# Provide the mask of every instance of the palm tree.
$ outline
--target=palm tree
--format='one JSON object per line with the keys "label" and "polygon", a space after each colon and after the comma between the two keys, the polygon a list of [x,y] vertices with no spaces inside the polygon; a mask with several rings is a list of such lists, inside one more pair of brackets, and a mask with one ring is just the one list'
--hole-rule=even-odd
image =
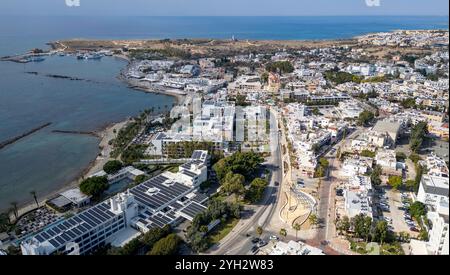
{"label": "palm tree", "polygon": [[260,238],[263,233],[263,228],[260,226],[258,226],[256,230],[257,236],[258,234]]}
{"label": "palm tree", "polygon": [[313,227],[317,225],[318,223],[318,218],[316,214],[311,214],[308,219],[309,219],[310,223],[314,226]]}
{"label": "palm tree", "polygon": [[280,230],[279,235],[283,237],[283,241],[284,239],[287,235],[287,230],[283,228],[281,229]]}
{"label": "palm tree", "polygon": [[33,191],[30,191],[31,196],[32,195],[37,206],[38,207],[39,207],[39,203],[37,199],[37,196],[36,191],[32,190]]}
{"label": "palm tree", "polygon": [[15,217],[17,220],[18,216],[17,203],[18,202],[11,202],[10,205],[12,206],[12,210]]}
{"label": "palm tree", "polygon": [[298,232],[301,228],[301,225],[297,223],[295,223],[293,227],[296,232],[296,240],[298,240]]}

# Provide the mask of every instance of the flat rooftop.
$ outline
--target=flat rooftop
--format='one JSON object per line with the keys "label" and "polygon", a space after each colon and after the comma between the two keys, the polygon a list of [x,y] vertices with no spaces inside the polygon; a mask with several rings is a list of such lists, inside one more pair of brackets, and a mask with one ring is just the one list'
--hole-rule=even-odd
{"label": "flat rooftop", "polygon": [[449,194],[449,178],[439,177],[434,176],[424,175],[421,182],[426,193],[434,194],[444,196],[448,196]]}

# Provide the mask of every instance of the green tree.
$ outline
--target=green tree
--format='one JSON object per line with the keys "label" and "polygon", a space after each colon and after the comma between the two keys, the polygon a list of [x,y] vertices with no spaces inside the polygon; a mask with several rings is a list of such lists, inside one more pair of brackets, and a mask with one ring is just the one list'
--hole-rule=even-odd
{"label": "green tree", "polygon": [[373,236],[375,240],[378,240],[382,246],[384,241],[386,240],[389,231],[388,229],[388,225],[386,221],[378,221],[375,227]]}
{"label": "green tree", "polygon": [[279,235],[283,237],[283,240],[287,235],[287,230],[284,228],[282,228],[281,230],[280,228]]}
{"label": "green tree", "polygon": [[140,184],[147,180],[149,178],[145,175],[139,175],[134,179],[134,183],[136,184]]}
{"label": "green tree", "polygon": [[399,241],[406,243],[410,242],[411,237],[409,233],[405,232],[400,232],[399,237]]}
{"label": "green tree", "polygon": [[14,245],[10,245],[9,247],[8,245],[7,251],[6,251],[8,255],[14,256],[18,255],[22,255],[21,249],[18,247]]}
{"label": "green tree", "polygon": [[294,68],[290,61],[277,61],[276,62],[272,62],[267,64],[266,66],[266,70],[270,72],[283,74],[284,73],[292,73],[294,70]]}
{"label": "green tree", "polygon": [[92,177],[82,181],[80,185],[80,189],[84,194],[96,197],[100,196],[104,191],[108,189],[109,185],[108,182],[107,177]]}
{"label": "green tree", "polygon": [[263,196],[265,190],[268,185],[267,181],[261,178],[255,178],[251,183],[249,188],[246,193],[246,197],[250,202],[255,203],[261,200]]}
{"label": "green tree", "polygon": [[399,161],[403,161],[407,159],[407,157],[405,153],[401,152],[397,152],[396,155],[396,160]]}
{"label": "green tree", "polygon": [[350,220],[348,216],[345,216],[343,217],[337,221],[336,228],[338,230],[341,235],[345,232],[346,233],[350,230],[351,226]]}
{"label": "green tree", "polygon": [[371,182],[374,186],[378,186],[382,184],[381,183],[382,167],[380,165],[376,165],[373,169],[371,173],[370,180],[371,178]]}
{"label": "green tree", "polygon": [[415,180],[408,180],[405,182],[405,186],[408,190],[413,191],[414,191],[415,185],[415,183],[416,185]]}
{"label": "green tree", "polygon": [[418,221],[420,221],[422,217],[425,217],[427,213],[427,209],[426,205],[418,201],[416,201],[410,205],[409,210],[410,213],[412,217],[413,217]]}
{"label": "green tree", "polygon": [[365,157],[374,158],[375,158],[376,154],[375,152],[368,150],[364,150],[361,152],[361,156]]}
{"label": "green tree", "polygon": [[363,79],[362,77],[345,72],[341,72],[336,70],[329,70],[324,73],[324,76],[327,81],[332,82],[337,85],[349,82],[361,83]]}
{"label": "green tree", "polygon": [[0,233],[9,231],[11,224],[10,218],[8,213],[0,213]]}
{"label": "green tree", "polygon": [[401,101],[401,106],[406,109],[412,108],[416,108],[416,102],[414,98],[408,98]]}
{"label": "green tree", "polygon": [[225,177],[222,184],[222,191],[228,194],[234,194],[237,202],[240,195],[241,195],[245,192],[245,188],[244,186],[245,180],[244,176],[243,176],[239,174],[234,174],[230,171]]}
{"label": "green tree", "polygon": [[254,177],[255,173],[261,164],[265,160],[258,154],[253,152],[243,153],[239,152],[227,157],[220,160],[215,164],[214,164],[213,168],[216,173],[220,181],[226,176],[228,172],[232,172],[236,174],[240,174],[244,176],[247,181],[251,181]]}
{"label": "green tree", "polygon": [[414,126],[411,130],[410,141],[410,146],[411,150],[415,153],[417,153],[421,147],[426,135],[428,135],[428,126],[427,122],[420,122]]}
{"label": "green tree", "polygon": [[363,214],[359,214],[351,219],[351,223],[352,227],[355,232],[356,237],[363,239],[367,242],[368,239],[371,231],[372,223],[372,219],[369,217]]}
{"label": "green tree", "polygon": [[363,126],[367,126],[374,118],[375,117],[373,113],[369,111],[365,110],[366,111],[361,112],[358,117],[357,121],[358,125]]}
{"label": "green tree", "polygon": [[409,159],[415,163],[415,164],[418,163],[419,159],[420,161],[420,157],[416,152],[415,154],[414,152],[410,154]]}
{"label": "green tree", "polygon": [[107,173],[110,174],[114,174],[121,170],[123,166],[122,162],[121,162],[117,160],[111,160],[113,161],[109,161],[103,166],[103,170]]}
{"label": "green tree", "polygon": [[319,224],[319,222],[318,218],[316,214],[311,214],[308,218],[309,221],[313,227],[314,227]]}
{"label": "green tree", "polygon": [[301,225],[297,223],[296,222],[293,226],[293,228],[296,232],[296,240],[298,240],[298,231],[302,230],[301,229]]}
{"label": "green tree", "polygon": [[181,240],[176,234],[171,234],[166,237],[162,239],[161,239],[155,243],[152,249],[149,253],[149,255],[174,255],[177,253],[179,244],[180,244]]}
{"label": "green tree", "polygon": [[264,84],[268,83],[269,75],[267,72],[264,72],[261,76],[261,82]]}
{"label": "green tree", "polygon": [[402,177],[398,176],[389,176],[388,183],[388,184],[396,190],[397,190],[402,186],[403,182]]}

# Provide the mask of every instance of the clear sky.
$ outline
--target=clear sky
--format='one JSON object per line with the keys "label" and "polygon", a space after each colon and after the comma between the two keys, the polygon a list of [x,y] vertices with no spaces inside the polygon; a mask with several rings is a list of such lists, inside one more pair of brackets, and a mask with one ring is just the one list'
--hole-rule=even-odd
{"label": "clear sky", "polygon": [[380,7],[370,7],[365,3],[377,0],[80,0],[80,7],[68,7],[65,2],[75,0],[1,0],[0,9],[0,14],[5,15],[137,15],[160,16],[279,16],[290,15],[294,16],[339,15],[443,15],[448,16],[449,0],[380,0]]}

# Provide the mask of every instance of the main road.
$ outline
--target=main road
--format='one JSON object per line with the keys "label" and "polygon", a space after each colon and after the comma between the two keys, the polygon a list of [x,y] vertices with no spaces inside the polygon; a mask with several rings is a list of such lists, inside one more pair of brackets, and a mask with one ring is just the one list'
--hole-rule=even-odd
{"label": "main road", "polygon": [[279,135],[278,116],[275,110],[271,109],[270,112],[270,123],[271,127],[269,141],[270,139],[271,155],[265,165],[271,172],[271,178],[262,200],[259,204],[254,207],[248,208],[245,212],[255,212],[248,215],[250,216],[242,218],[232,231],[216,245],[211,248],[206,254],[221,255],[243,255],[248,253],[253,246],[249,237],[250,234],[254,235],[255,231],[258,226],[265,228],[270,221],[276,210],[276,203],[279,199],[282,179],[282,163],[280,146],[279,141]]}
{"label": "main road", "polygon": [[[321,225],[318,229],[317,235],[313,241],[315,246],[319,246],[322,250],[326,250],[326,245],[330,243],[335,234],[335,194],[333,191],[334,185],[337,181],[339,176],[339,162],[337,158],[337,152],[326,154],[325,156],[329,163],[329,168],[326,177],[322,183],[319,193],[319,201],[317,214]],[[335,145],[334,148],[339,148],[343,152],[348,146],[349,141],[363,132],[365,128],[357,128],[355,131]]]}

